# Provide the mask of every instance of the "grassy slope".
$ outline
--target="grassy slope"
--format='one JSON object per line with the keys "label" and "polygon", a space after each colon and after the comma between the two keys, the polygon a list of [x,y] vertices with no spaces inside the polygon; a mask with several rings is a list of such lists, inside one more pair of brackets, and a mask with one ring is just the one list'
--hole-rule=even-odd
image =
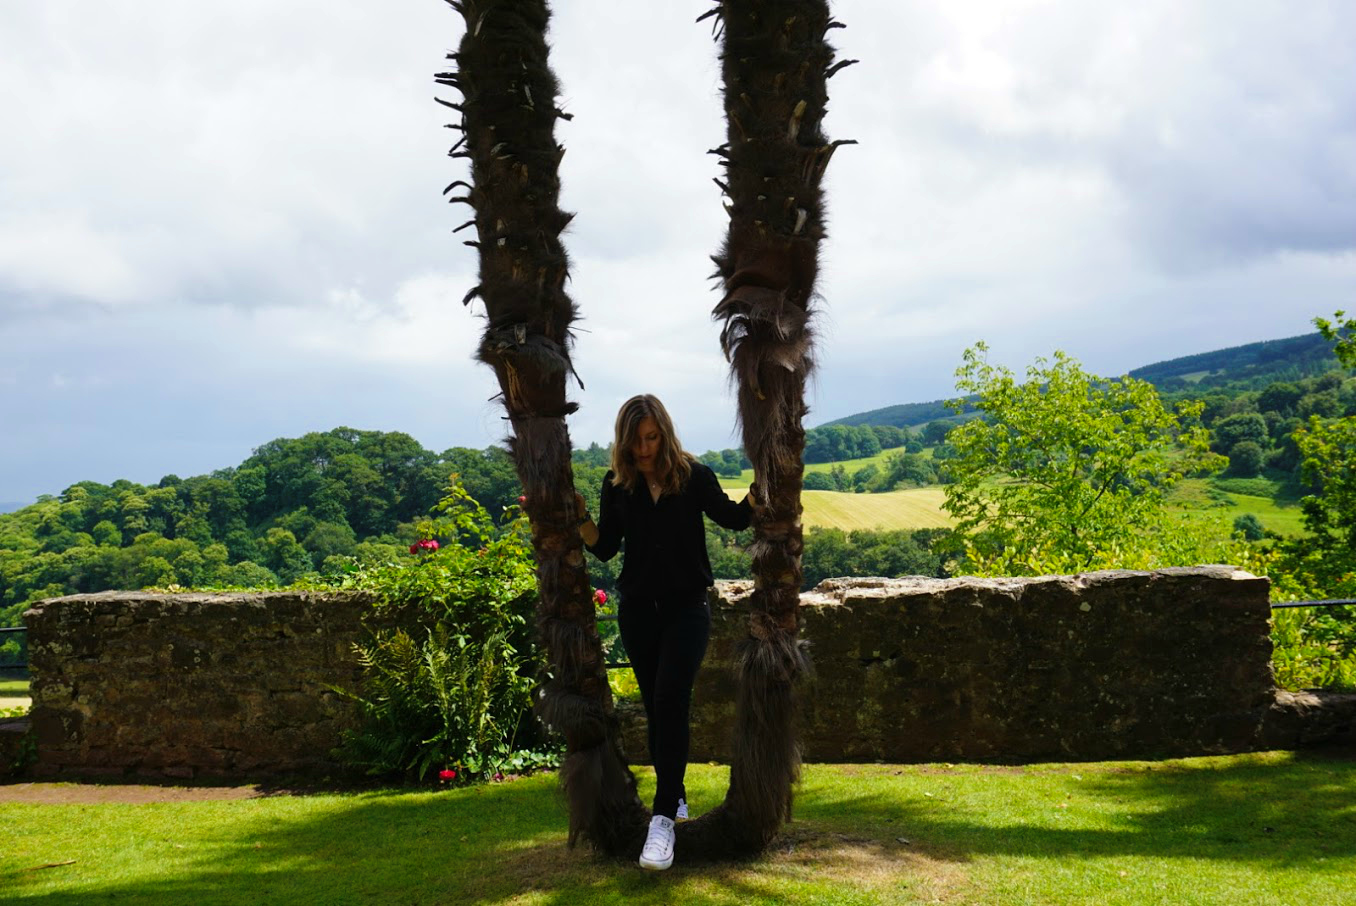
{"label": "grassy slope", "polygon": [[11,708],[22,707],[30,707],[29,690],[29,680],[0,679],[0,710]]}
{"label": "grassy slope", "polygon": [[1297,535],[1303,532],[1302,512],[1296,504],[1279,504],[1270,498],[1226,492],[1222,495],[1233,503],[1222,505],[1210,497],[1208,480],[1204,479],[1186,479],[1173,489],[1169,499],[1175,507],[1203,521],[1216,521],[1223,518],[1230,527],[1236,517],[1249,513],[1257,516],[1264,528],[1285,535]]}
{"label": "grassy slope", "polygon": [[[823,526],[850,530],[864,528],[909,529],[951,526],[954,521],[940,508],[945,496],[940,485],[880,494],[857,494],[826,491],[806,491],[803,496],[805,527]],[[1207,479],[1189,479],[1180,483],[1169,498],[1173,506],[1204,526],[1228,533],[1235,517],[1248,513],[1256,515],[1266,529],[1289,535],[1301,534],[1303,527],[1299,506],[1278,504],[1269,498],[1231,493],[1224,494],[1232,503],[1222,505],[1209,496]],[[721,479],[721,483],[736,499],[747,490],[751,474],[747,473],[739,479]],[[807,466],[807,470],[826,471],[829,464]],[[852,461],[864,463],[877,459]]]}
{"label": "grassy slope", "polygon": [[[170,903],[385,904],[485,903],[540,904],[913,904],[1223,904],[1237,906],[1288,903],[1356,904],[1356,760],[1270,753],[1168,762],[990,767],[970,766],[810,765],[797,800],[796,820],[763,858],[747,863],[685,866],[658,875],[566,848],[563,804],[553,776],[441,793],[391,790],[345,795],[277,796],[240,801],[89,805],[0,805],[7,838],[0,850],[0,884],[6,904]],[[688,771],[689,796],[700,812],[723,797],[727,770],[698,764]],[[641,796],[653,793],[652,773],[641,768]],[[25,870],[73,859],[71,866]]]}

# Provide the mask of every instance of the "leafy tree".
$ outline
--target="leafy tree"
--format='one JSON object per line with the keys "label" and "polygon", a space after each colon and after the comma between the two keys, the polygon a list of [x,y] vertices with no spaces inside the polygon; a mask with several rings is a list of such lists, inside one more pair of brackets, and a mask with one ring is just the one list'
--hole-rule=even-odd
{"label": "leafy tree", "polygon": [[832,477],[828,473],[822,472],[807,472],[805,476],[803,486],[805,490],[820,490],[833,491],[837,489]]}
{"label": "leafy tree", "polygon": [[1335,343],[1333,352],[1345,367],[1356,368],[1356,318],[1347,318],[1344,311],[1338,310],[1334,315],[1332,321],[1318,316],[1313,322],[1324,338]]}
{"label": "leafy tree", "polygon": [[1293,415],[1296,406],[1303,393],[1295,383],[1289,382],[1276,382],[1267,386],[1259,395],[1257,399],[1257,405],[1260,412],[1275,412],[1283,416]]}
{"label": "leafy tree", "polygon": [[974,405],[984,416],[956,427],[947,437],[957,453],[948,464],[954,482],[946,487],[945,509],[955,517],[973,563],[983,572],[1017,574],[1078,571],[1152,557],[1155,538],[1163,529],[1164,492],[1188,472],[1222,463],[1207,451],[1207,431],[1193,422],[1202,410],[1200,404],[1181,403],[1175,413],[1164,406],[1153,386],[1137,379],[1106,380],[1087,373],[1070,356],[1056,351],[1053,362],[1039,358],[1020,383],[1008,369],[987,363],[983,342],[966,351],[957,374],[957,389],[977,396]]}
{"label": "leafy tree", "polygon": [[265,588],[279,584],[277,575],[265,567],[248,560],[231,565],[222,575],[222,584],[227,586],[251,588]]}
{"label": "leafy tree", "polygon": [[101,546],[116,547],[122,546],[122,533],[115,524],[107,520],[102,520],[95,525],[91,534],[96,544]]}
{"label": "leafy tree", "polygon": [[936,469],[931,460],[917,453],[906,452],[892,455],[887,461],[887,473],[886,490],[892,489],[902,484],[911,487],[919,487],[935,483],[937,479]]}
{"label": "leafy tree", "polygon": [[345,524],[320,522],[310,531],[302,542],[302,546],[311,554],[312,561],[317,568],[330,556],[351,556],[356,550],[357,540],[354,530]]}
{"label": "leafy tree", "polygon": [[263,540],[262,547],[265,553],[267,566],[284,582],[291,582],[310,571],[314,567],[310,557],[291,531],[276,527],[268,530]]}
{"label": "leafy tree", "polygon": [[1228,475],[1247,478],[1255,477],[1260,473],[1264,458],[1263,448],[1257,443],[1247,440],[1235,444],[1230,451],[1228,457],[1229,462]]}
{"label": "leafy tree", "polygon": [[955,425],[951,421],[941,420],[934,420],[925,426],[922,436],[923,443],[927,446],[934,446],[945,441],[946,437]]}
{"label": "leafy tree", "polygon": [[1236,414],[1221,419],[1211,427],[1213,438],[1211,448],[1218,453],[1229,455],[1235,446],[1243,442],[1251,442],[1262,448],[1269,443],[1269,433],[1266,421],[1258,412]]}
{"label": "leafy tree", "polygon": [[873,489],[880,478],[882,473],[877,465],[870,463],[855,471],[852,476],[852,487],[855,492],[866,492]]}

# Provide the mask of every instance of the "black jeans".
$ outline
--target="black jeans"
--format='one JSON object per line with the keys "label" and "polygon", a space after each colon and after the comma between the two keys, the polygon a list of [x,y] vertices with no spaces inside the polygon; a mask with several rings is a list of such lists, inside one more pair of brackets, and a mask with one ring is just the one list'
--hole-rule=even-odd
{"label": "black jeans", "polygon": [[684,778],[688,759],[690,735],[689,719],[692,689],[708,643],[711,618],[704,591],[676,599],[645,594],[623,595],[619,612],[619,630],[639,686],[647,717],[649,750],[656,774],[656,790],[652,814],[675,818],[679,797],[685,798]]}

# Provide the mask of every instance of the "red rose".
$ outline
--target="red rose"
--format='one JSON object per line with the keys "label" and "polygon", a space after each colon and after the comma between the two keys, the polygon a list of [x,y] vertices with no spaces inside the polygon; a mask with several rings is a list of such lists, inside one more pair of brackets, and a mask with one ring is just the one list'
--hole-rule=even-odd
{"label": "red rose", "polygon": [[457,772],[451,769],[444,769],[439,772],[439,779],[445,782],[456,778]]}
{"label": "red rose", "polygon": [[418,543],[410,545],[409,552],[412,554],[417,554],[419,550],[420,546]]}
{"label": "red rose", "polygon": [[601,589],[595,591],[593,598],[595,603],[600,606],[606,604],[608,597],[605,591]]}
{"label": "red rose", "polygon": [[525,496],[520,495],[517,499],[520,505],[525,504],[526,500]]}

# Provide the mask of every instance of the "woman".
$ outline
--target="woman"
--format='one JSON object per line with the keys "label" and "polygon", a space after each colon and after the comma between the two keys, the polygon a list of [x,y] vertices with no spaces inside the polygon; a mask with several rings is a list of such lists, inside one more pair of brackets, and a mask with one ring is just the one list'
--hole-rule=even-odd
{"label": "woman", "polygon": [[705,545],[704,514],[727,529],[740,530],[749,527],[753,513],[749,496],[738,504],[728,498],[711,470],[682,449],[668,414],[658,399],[645,393],[627,400],[617,415],[610,470],[603,480],[597,525],[591,520],[582,497],[576,493],[582,537],[588,550],[604,562],[616,554],[624,539],[627,548],[618,582],[620,633],[640,688],[648,722],[648,742],[657,782],[648,837],[639,861],[642,868],[667,869],[673,862],[675,820],[687,817],[684,782],[689,746],[689,711],[693,685],[708,642],[711,620],[705,594],[714,581]]}

